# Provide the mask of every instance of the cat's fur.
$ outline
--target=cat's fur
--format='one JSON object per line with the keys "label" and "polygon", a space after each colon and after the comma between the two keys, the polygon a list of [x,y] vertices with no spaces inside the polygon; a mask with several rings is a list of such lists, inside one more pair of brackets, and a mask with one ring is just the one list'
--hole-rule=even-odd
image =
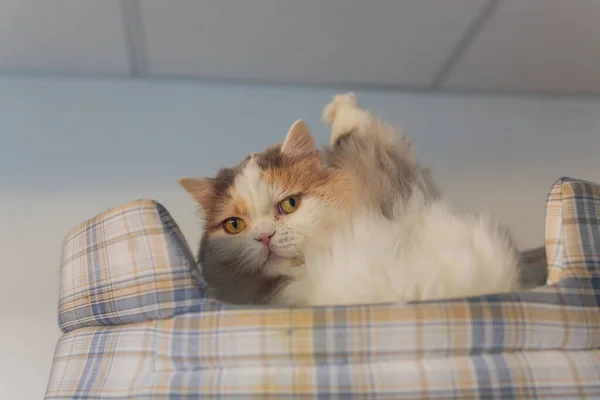
{"label": "cat's fur", "polygon": [[[205,229],[199,252],[199,262],[203,275],[216,298],[233,303],[264,303],[293,306],[412,301],[466,296],[515,290],[520,286],[516,250],[507,233],[490,217],[456,212],[439,194],[425,170],[421,169],[404,134],[358,106],[353,93],[335,97],[324,111],[324,120],[331,125],[331,144],[324,152],[318,152],[308,127],[299,120],[291,128],[283,144],[252,155],[234,168],[221,170],[213,179],[181,178],[180,183],[199,203],[205,215]],[[277,214],[277,203],[289,195],[300,195],[301,202],[296,212],[285,216]],[[248,226],[243,232],[232,236],[223,230],[222,221],[231,216],[243,218]],[[271,249],[281,258],[269,259],[267,247],[256,239],[265,234],[272,234]]]}

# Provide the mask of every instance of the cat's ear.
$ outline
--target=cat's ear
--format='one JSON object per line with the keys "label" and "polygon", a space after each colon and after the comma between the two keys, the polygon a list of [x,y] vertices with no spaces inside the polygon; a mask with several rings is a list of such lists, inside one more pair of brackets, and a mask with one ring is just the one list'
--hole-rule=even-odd
{"label": "cat's ear", "polygon": [[178,183],[203,207],[206,208],[211,201],[214,193],[214,187],[213,180],[208,178],[194,178],[182,177],[178,179]]}
{"label": "cat's ear", "polygon": [[310,130],[304,121],[298,119],[291,127],[281,148],[282,153],[291,157],[300,158],[308,156],[312,154],[316,151],[316,145]]}

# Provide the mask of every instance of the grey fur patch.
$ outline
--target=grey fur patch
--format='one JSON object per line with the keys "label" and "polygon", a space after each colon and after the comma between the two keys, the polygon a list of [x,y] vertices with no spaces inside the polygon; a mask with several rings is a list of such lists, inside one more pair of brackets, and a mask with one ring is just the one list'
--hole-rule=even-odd
{"label": "grey fur patch", "polygon": [[340,168],[349,172],[356,185],[357,196],[367,205],[379,210],[387,218],[392,219],[397,200],[408,198],[416,187],[426,192],[427,189],[421,176],[420,167],[412,161],[413,155],[397,145],[388,145],[395,142],[383,137],[388,132],[379,132],[374,129],[370,132],[360,132],[352,131],[338,137],[333,146],[326,150],[326,158],[329,165],[334,168]]}
{"label": "grey fur patch", "polygon": [[227,195],[227,194],[234,183],[235,179],[239,172],[234,169],[230,168],[224,168],[219,170],[214,180],[213,186],[214,194],[214,199],[220,198]]}
{"label": "grey fur patch", "polygon": [[281,151],[281,145],[277,145],[269,148],[263,152],[255,155],[255,159],[258,166],[261,170],[266,170],[272,168],[279,168],[283,167],[285,159]]}
{"label": "grey fur patch", "polygon": [[210,241],[209,236],[205,234],[201,240],[198,255],[198,267],[203,278],[210,290],[211,295],[219,300],[234,304],[263,304],[284,285],[287,279],[283,277],[266,277],[259,272],[264,260],[254,259],[251,254],[247,253],[244,247],[240,246],[229,240],[225,250],[221,243]]}
{"label": "grey fur patch", "polygon": [[214,180],[214,198],[217,199],[223,196],[226,196],[233,185],[237,176],[241,173],[251,158],[251,156],[247,156],[242,162],[232,168],[223,168],[219,170]]}
{"label": "grey fur patch", "polygon": [[234,184],[237,176],[241,173],[251,157],[249,156],[239,164],[232,168],[223,168],[218,171],[215,177],[211,179],[212,183],[212,198],[208,207],[203,210],[207,217],[207,221],[211,221],[213,215],[219,214],[226,202],[226,201],[230,199],[230,191]]}

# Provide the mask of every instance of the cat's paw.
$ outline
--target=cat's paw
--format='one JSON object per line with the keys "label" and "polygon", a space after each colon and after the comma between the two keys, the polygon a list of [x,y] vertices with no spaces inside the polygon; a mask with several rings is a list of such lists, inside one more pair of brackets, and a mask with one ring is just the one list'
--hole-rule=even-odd
{"label": "cat's paw", "polygon": [[336,95],[328,105],[324,108],[322,117],[323,121],[331,126],[331,137],[330,142],[333,146],[339,137],[347,133],[354,132],[358,133],[366,131],[371,119],[369,113],[359,107],[354,93],[345,93],[347,94]]}

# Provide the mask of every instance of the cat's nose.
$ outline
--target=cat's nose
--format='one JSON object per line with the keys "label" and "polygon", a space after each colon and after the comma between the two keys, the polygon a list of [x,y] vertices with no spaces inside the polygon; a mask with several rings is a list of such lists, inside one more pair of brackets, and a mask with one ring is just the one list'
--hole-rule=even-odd
{"label": "cat's nose", "polygon": [[262,235],[258,238],[256,240],[260,242],[263,242],[267,248],[270,248],[270,241],[274,234],[274,233],[270,234],[266,234]]}

